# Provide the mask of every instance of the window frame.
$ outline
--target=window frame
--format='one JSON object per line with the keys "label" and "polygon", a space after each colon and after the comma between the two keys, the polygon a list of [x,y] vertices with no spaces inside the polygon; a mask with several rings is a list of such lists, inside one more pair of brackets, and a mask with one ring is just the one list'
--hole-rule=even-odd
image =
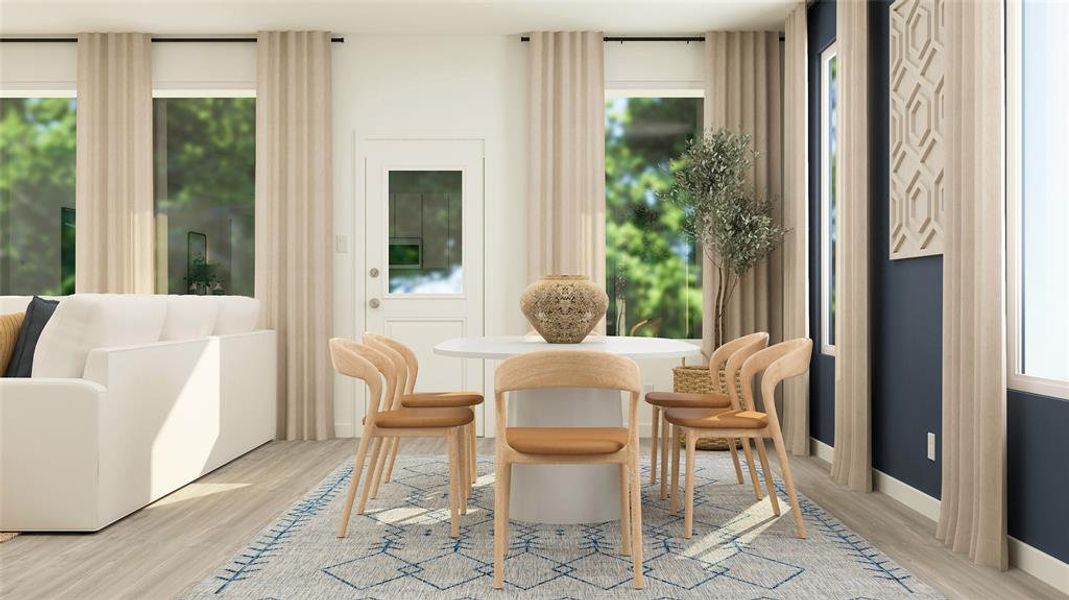
{"label": "window frame", "polygon": [[1008,389],[1038,394],[1069,401],[1069,380],[1060,380],[1028,375],[1023,372],[1021,335],[1023,331],[1022,297],[1023,293],[1022,276],[1022,253],[1023,232],[1022,206],[1023,196],[1022,157],[1023,153],[1022,140],[1023,52],[1022,48],[1023,0],[1008,0],[1006,4],[1005,23],[1005,125],[1006,154],[1005,177],[1006,225],[1006,301],[1007,385]]}
{"label": "window frame", "polygon": [[[699,98],[705,100],[705,87],[662,87],[655,85],[647,86],[640,82],[607,82],[605,90],[605,102],[619,98]],[[676,338],[680,340],[700,346],[704,340],[700,338]],[[698,246],[699,260],[704,260],[704,255]]]}
{"label": "window frame", "polygon": [[831,59],[837,57],[837,42],[832,42],[820,53],[820,86],[821,96],[820,119],[820,207],[819,218],[820,240],[820,307],[821,329],[821,354],[836,357],[836,346],[827,342],[834,336],[831,327],[831,275],[835,265],[831,264],[830,213],[830,195],[832,187],[836,182],[831,182],[830,163],[830,147],[828,142],[830,138],[829,115],[830,108],[828,91],[830,82],[829,75]]}

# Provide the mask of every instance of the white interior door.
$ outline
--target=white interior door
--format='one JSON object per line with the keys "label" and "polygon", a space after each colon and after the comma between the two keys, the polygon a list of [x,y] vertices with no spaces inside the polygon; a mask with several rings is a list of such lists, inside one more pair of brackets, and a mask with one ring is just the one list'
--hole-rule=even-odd
{"label": "white interior door", "polygon": [[[483,142],[479,140],[376,140],[367,142],[365,160],[366,210],[366,329],[397,339],[413,348],[419,357],[420,367],[416,391],[483,390],[483,361],[436,356],[431,351],[436,344],[450,338],[483,336]],[[476,412],[479,433],[484,430],[482,410]]]}

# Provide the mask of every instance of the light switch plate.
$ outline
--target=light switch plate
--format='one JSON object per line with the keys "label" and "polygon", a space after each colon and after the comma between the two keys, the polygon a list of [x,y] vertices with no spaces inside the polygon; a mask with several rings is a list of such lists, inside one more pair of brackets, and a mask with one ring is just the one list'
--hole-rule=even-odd
{"label": "light switch plate", "polygon": [[931,432],[927,432],[927,458],[932,461],[936,461],[936,435]]}
{"label": "light switch plate", "polygon": [[335,236],[336,253],[344,254],[348,252],[348,239],[346,235],[339,234]]}

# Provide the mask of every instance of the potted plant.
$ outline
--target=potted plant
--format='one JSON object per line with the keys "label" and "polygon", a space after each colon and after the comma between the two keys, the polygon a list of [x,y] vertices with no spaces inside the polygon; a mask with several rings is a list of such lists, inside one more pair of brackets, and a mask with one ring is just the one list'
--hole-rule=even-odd
{"label": "potted plant", "polygon": [[782,240],[785,230],[773,220],[771,201],[757,197],[750,182],[749,174],[758,155],[751,147],[751,137],[747,134],[722,128],[689,142],[680,159],[683,167],[675,171],[673,184],[664,198],[682,208],[685,216],[682,223],[682,230],[701,247],[717,271],[717,287],[714,300],[714,314],[703,317],[713,319],[714,348],[724,344],[724,312],[741,277],[769,255]]}

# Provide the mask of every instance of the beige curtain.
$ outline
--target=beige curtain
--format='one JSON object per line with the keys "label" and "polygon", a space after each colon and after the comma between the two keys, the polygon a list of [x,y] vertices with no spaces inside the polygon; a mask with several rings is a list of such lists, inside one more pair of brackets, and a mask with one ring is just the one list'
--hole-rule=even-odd
{"label": "beige curtain", "polygon": [[152,82],[150,36],[138,33],[84,33],[78,35],[76,179],[76,292],[154,293],[154,224],[152,122]]}
{"label": "beige curtain", "polygon": [[[788,339],[809,337],[808,306],[808,144],[807,31],[805,2],[800,2],[789,15],[785,27],[784,76],[784,168],[783,223],[788,230],[783,242],[783,338]],[[786,445],[794,455],[809,455],[809,381],[807,373],[802,376],[789,379],[783,383],[783,431]]]}
{"label": "beige curtain", "polygon": [[[704,125],[707,130],[725,128],[751,134],[753,148],[760,154],[752,172],[752,183],[757,196],[773,200],[776,222],[782,222],[781,200],[783,191],[782,134],[781,50],[778,32],[708,32],[706,36],[706,85],[704,105]],[[774,341],[782,340],[782,251],[778,250],[740,280],[725,311],[724,339],[729,340],[757,331],[768,331]],[[703,264],[703,314],[708,316],[703,319],[703,350],[708,357],[714,349],[713,319],[717,281],[715,265],[705,256]]]}
{"label": "beige curtain", "polygon": [[833,480],[856,491],[871,491],[869,313],[869,194],[868,95],[869,35],[868,2],[837,2],[839,80],[841,104],[838,136],[840,147],[838,214],[836,314],[836,362],[834,455],[831,472]]}
{"label": "beige curtain", "polygon": [[966,3],[948,2],[946,6],[948,38],[947,93],[948,136],[951,146],[946,166],[948,227],[944,257],[943,321],[942,495],[937,537],[958,552],[967,553],[975,562],[1003,569],[1007,567],[1005,456],[1006,452],[1005,237],[1003,163],[1003,4],[988,2]]}
{"label": "beige curtain", "polygon": [[603,36],[600,32],[542,32],[531,34],[529,48],[529,157],[527,223],[528,248],[527,277],[531,282],[547,274],[579,274],[589,276],[595,284],[605,287],[604,93]]}
{"label": "beige curtain", "polygon": [[262,302],[264,325],[277,331],[279,344],[278,387],[279,411],[279,436],[288,439],[327,439],[333,437],[333,376],[327,343],[332,333],[332,184],[331,41],[328,32],[260,32],[258,36],[256,122],[255,295]]}

